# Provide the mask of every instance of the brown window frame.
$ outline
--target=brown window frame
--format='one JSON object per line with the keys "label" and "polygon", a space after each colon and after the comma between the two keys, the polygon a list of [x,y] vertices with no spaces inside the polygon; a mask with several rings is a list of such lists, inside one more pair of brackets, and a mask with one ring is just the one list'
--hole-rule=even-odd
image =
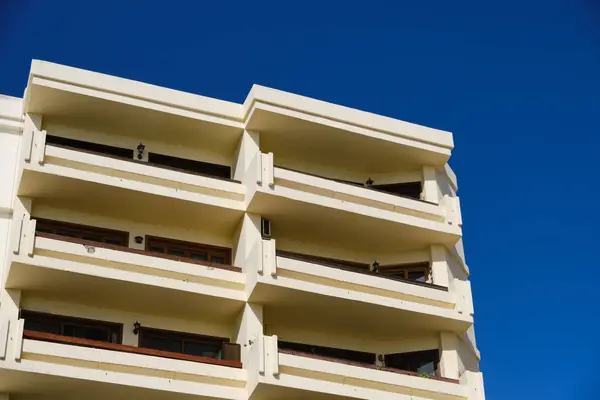
{"label": "brown window frame", "polygon": [[[129,232],[110,229],[59,221],[40,218],[36,218],[36,233],[46,233],[59,236],[75,238],[88,241],[120,246],[128,247],[129,243]],[[101,240],[93,239],[89,239],[90,236],[99,236]]]}
{"label": "brown window frame", "polygon": [[87,340],[93,340],[101,342],[110,343],[121,344],[123,335],[123,324],[98,320],[67,316],[21,309],[19,317],[25,320],[25,330],[36,331],[34,332],[56,333],[33,329],[28,325],[28,321],[38,322],[48,324],[57,324],[60,331],[58,335],[69,337],[77,337],[65,334],[65,325],[72,325],[77,327],[92,328],[97,329],[99,328],[107,330],[107,341],[95,339],[80,338]]}
{"label": "brown window frame", "polygon": [[[146,235],[145,243],[145,250],[155,254],[161,254],[166,257],[177,257],[202,262],[223,265],[231,265],[231,249],[229,248],[210,245],[199,243],[190,242],[155,236]],[[203,252],[207,254],[206,260],[201,260],[190,256],[194,252],[201,253]],[[180,250],[184,251],[184,255],[170,254],[168,252],[169,248]],[[220,256],[224,259],[224,263],[217,263],[212,261],[212,256]],[[153,247],[163,247],[165,251],[161,252],[150,249]]]}
{"label": "brown window frame", "polygon": [[133,149],[124,148],[98,143],[78,140],[60,136],[52,135],[46,135],[46,144],[58,147],[76,150],[88,153],[101,155],[127,160],[133,159],[134,153]]}
{"label": "brown window frame", "polygon": [[206,176],[219,179],[227,180],[231,180],[231,167],[229,166],[211,163],[168,155],[159,153],[149,152],[148,155],[148,164],[162,168],[174,170],[197,175]]}
{"label": "brown window frame", "polygon": [[423,283],[428,283],[430,278],[431,268],[429,262],[421,262],[423,263],[400,264],[396,265],[378,266],[378,273],[381,275],[400,275],[402,272],[402,279],[417,282],[408,278],[409,272],[418,271],[423,271],[425,279]]}
{"label": "brown window frame", "polygon": [[357,262],[324,257],[292,252],[283,250],[277,250],[277,256],[281,256],[281,257],[299,260],[332,267],[340,269],[351,270],[369,271],[369,264]]}
{"label": "brown window frame", "polygon": [[318,358],[329,359],[350,364],[363,365],[368,365],[375,364],[376,360],[376,354],[374,353],[360,351],[347,349],[336,348],[295,342],[282,341],[278,341],[278,349],[291,353],[305,354],[315,356]]}
{"label": "brown window frame", "polygon": [[[138,347],[142,348],[169,352],[183,354],[191,356],[210,358],[221,360],[236,361],[240,361],[240,356],[239,345],[230,342],[230,338],[217,337],[205,335],[182,332],[161,329],[141,326],[139,330],[138,335]],[[144,341],[152,337],[165,339],[173,341],[177,341],[181,343],[180,347],[181,351],[176,352],[172,351],[156,349],[147,346]],[[218,349],[216,357],[202,356],[186,353],[186,343],[193,343],[214,346]],[[230,350],[234,347],[237,348],[232,351]]]}
{"label": "brown window frame", "polygon": [[439,369],[439,365],[441,358],[441,353],[439,349],[431,349],[429,350],[425,350],[409,352],[389,354],[385,354],[385,361],[386,367],[418,373],[423,373],[418,371],[422,367],[432,362],[433,366],[433,376],[441,376]]}

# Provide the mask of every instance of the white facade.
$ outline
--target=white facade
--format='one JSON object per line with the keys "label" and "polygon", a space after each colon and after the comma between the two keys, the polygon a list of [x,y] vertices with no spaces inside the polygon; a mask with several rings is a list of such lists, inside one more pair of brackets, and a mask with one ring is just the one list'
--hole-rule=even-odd
{"label": "white facade", "polygon": [[[462,242],[462,224],[456,177],[447,163],[453,147],[452,134],[256,85],[241,105],[55,64],[33,60],[23,99],[0,96],[0,254],[2,276],[0,302],[0,392],[10,399],[85,398],[214,399],[274,399],[481,400],[485,399],[473,326],[473,304]],[[141,335],[134,331],[134,323],[161,330],[222,338],[239,345],[239,360],[228,362],[222,354],[211,360],[141,350]],[[119,339],[105,344],[68,332],[63,322],[58,333],[28,322],[25,312],[107,322],[120,328]],[[225,261],[196,262],[184,256],[159,256],[147,245],[152,236],[230,251]],[[49,220],[124,233],[127,241],[118,246],[44,230]],[[228,177],[219,177],[167,165],[156,154],[231,168]],[[437,354],[434,373],[419,372],[424,354]],[[411,278],[414,265],[424,266],[423,277]],[[352,357],[375,357],[370,365]],[[107,153],[129,150],[130,158]],[[418,188],[415,196],[396,191]],[[353,350],[352,355],[337,357],[341,350]],[[415,370],[396,367],[415,364]],[[89,144],[112,146],[109,150]]]}

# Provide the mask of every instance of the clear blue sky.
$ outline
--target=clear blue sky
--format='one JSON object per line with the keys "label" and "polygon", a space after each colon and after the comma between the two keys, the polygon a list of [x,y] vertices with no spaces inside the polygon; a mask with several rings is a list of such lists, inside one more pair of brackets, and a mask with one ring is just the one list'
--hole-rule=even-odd
{"label": "clear blue sky", "polygon": [[0,93],[22,96],[31,58],[47,60],[227,100],[242,102],[253,82],[453,132],[456,146],[451,163],[459,177],[467,260],[471,269],[476,311],[476,327],[488,400],[546,399],[600,399],[600,296],[599,196],[600,192],[600,4],[597,0],[531,1],[425,1],[364,2],[361,6],[348,1],[313,1],[291,2],[165,1],[162,6],[140,1],[0,1]]}

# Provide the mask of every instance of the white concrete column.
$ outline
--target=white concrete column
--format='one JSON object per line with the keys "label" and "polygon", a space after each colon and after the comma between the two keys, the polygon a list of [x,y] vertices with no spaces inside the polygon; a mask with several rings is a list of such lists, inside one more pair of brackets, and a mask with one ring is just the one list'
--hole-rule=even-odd
{"label": "white concrete column", "polygon": [[447,287],[449,286],[449,271],[447,259],[446,260],[447,255],[446,248],[441,245],[431,245],[430,248],[431,272],[432,278],[432,283],[440,286]]}
{"label": "white concrete column", "polygon": [[23,134],[21,152],[21,159],[27,163],[31,162],[31,161],[34,156],[37,160],[37,156],[34,152],[34,146],[37,134],[42,131],[42,116],[35,114],[26,114],[24,122]]}
{"label": "white concrete column", "polygon": [[245,130],[242,135],[237,151],[237,157],[234,169],[233,179],[246,183],[244,179],[249,171],[253,162],[260,153],[260,147],[259,134],[256,132],[247,131]]}
{"label": "white concrete column", "polygon": [[21,291],[10,289],[8,290],[3,290],[0,294],[0,323],[0,358],[7,359],[15,357],[20,358],[20,348],[22,341],[22,331],[19,330],[19,314],[21,295]]}
{"label": "white concrete column", "polygon": [[[26,244],[26,234],[27,234],[31,217],[30,217],[32,206],[32,201],[30,198],[20,197],[16,197],[13,203],[13,211],[11,225],[11,229],[9,241],[10,245],[11,253],[17,255],[24,251]],[[6,264],[3,273],[3,278],[5,278],[10,259],[6,258]]]}
{"label": "white concrete column", "polygon": [[460,384],[467,387],[467,400],[485,400],[485,392],[483,382],[483,376],[481,372],[477,372],[465,371],[465,373],[461,376],[460,380]]}
{"label": "white concrete column", "polygon": [[249,297],[256,284],[258,271],[262,263],[262,248],[261,225],[261,216],[256,214],[246,213],[243,217],[241,222],[238,227],[234,237],[233,260],[233,265],[241,268],[246,275],[246,292]]}
{"label": "white concrete column", "polygon": [[248,372],[246,387],[249,395],[253,392],[258,383],[258,376],[261,368],[260,365],[262,358],[261,353],[263,350],[263,309],[261,305],[250,303],[246,303],[236,326],[236,331],[233,336],[235,342],[241,346],[241,360],[244,367]]}
{"label": "white concrete column", "polygon": [[432,202],[437,204],[439,203],[438,190],[438,186],[436,178],[436,172],[434,167],[430,166],[423,166],[423,182],[422,199],[426,201]]}
{"label": "white concrete column", "polygon": [[440,332],[441,354],[439,367],[441,376],[446,378],[459,379],[458,338],[454,332]]}

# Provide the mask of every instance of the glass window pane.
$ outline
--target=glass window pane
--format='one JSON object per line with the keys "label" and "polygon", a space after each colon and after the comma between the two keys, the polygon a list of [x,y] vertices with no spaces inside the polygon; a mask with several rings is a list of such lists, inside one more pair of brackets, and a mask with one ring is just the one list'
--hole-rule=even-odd
{"label": "glass window pane", "polygon": [[181,353],[182,349],[181,347],[182,343],[180,340],[176,340],[157,337],[144,337],[141,347],[158,350],[173,352]]}
{"label": "glass window pane", "polygon": [[167,249],[167,254],[177,256],[185,256],[185,251],[178,249],[174,249],[171,248]]}
{"label": "glass window pane", "polygon": [[225,264],[225,259],[224,257],[216,256],[212,256],[211,258],[211,262],[217,264]]}
{"label": "glass window pane", "polygon": [[165,252],[164,247],[156,246],[150,246],[149,249],[149,251],[154,252],[163,253]]}
{"label": "glass window pane", "polygon": [[203,343],[191,342],[185,342],[185,354],[214,358],[219,358],[220,360],[220,355],[221,349],[219,345],[215,345]]}
{"label": "glass window pane", "polygon": [[110,340],[109,334],[107,330],[103,328],[98,327],[76,326],[78,325],[64,324],[64,335],[74,337],[100,341],[109,342]]}
{"label": "glass window pane", "polygon": [[207,254],[204,252],[192,252],[190,258],[197,260],[206,261],[207,261]]}
{"label": "glass window pane", "polygon": [[408,279],[414,281],[420,282],[424,282],[426,281],[425,276],[425,271],[409,271],[408,274]]}
{"label": "glass window pane", "polygon": [[435,364],[433,361],[422,364],[417,369],[418,374],[419,373],[426,373],[430,375],[434,375],[435,373]]}
{"label": "glass window pane", "polygon": [[37,321],[29,319],[25,319],[24,329],[60,335],[61,331],[60,324],[56,323],[48,322]]}

